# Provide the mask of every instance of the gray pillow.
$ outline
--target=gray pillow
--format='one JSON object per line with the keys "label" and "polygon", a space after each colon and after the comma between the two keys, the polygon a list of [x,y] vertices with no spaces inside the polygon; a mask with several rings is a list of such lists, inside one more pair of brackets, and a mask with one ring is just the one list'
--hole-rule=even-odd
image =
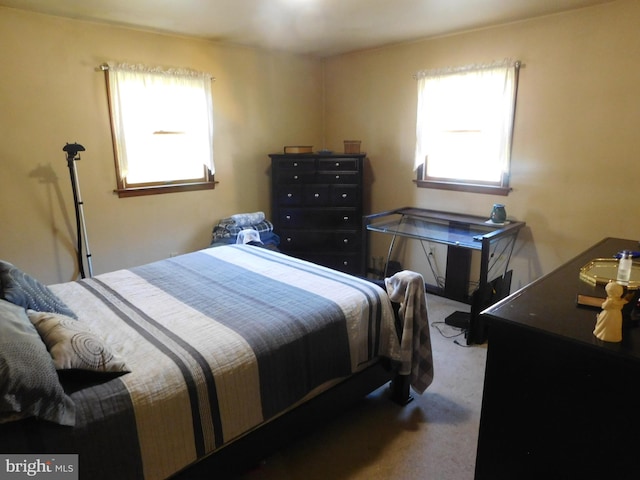
{"label": "gray pillow", "polygon": [[22,307],[38,311],[51,312],[60,313],[73,318],[77,318],[73,311],[66,305],[47,287],[34,278],[19,269],[10,263],[0,260],[0,297]]}
{"label": "gray pillow", "polygon": [[75,425],[75,404],[65,393],[60,383],[51,357],[39,335],[23,308],[0,298],[0,424],[29,417],[36,417],[63,425]]}
{"label": "gray pillow", "polygon": [[104,373],[125,373],[129,371],[124,362],[101,337],[94,333],[89,326],[82,322],[60,314],[27,310],[28,317],[35,327],[53,359],[56,370],[80,370]]}

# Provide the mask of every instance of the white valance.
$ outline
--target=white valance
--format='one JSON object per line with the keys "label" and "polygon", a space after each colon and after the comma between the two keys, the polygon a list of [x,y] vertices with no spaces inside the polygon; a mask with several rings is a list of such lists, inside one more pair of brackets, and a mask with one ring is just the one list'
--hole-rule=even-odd
{"label": "white valance", "polygon": [[435,77],[458,74],[469,72],[476,72],[484,70],[501,69],[512,67],[519,69],[522,63],[518,60],[513,60],[508,58],[501,61],[496,61],[488,63],[471,64],[460,66],[447,67],[431,69],[427,69],[416,72],[413,76],[416,79]]}
{"label": "white valance", "polygon": [[208,78],[212,81],[216,80],[211,74],[181,67],[171,67],[151,66],[143,64],[136,64],[117,62],[108,62],[101,65],[100,67],[103,71],[128,72],[147,73],[169,75],[190,77],[203,78]]}

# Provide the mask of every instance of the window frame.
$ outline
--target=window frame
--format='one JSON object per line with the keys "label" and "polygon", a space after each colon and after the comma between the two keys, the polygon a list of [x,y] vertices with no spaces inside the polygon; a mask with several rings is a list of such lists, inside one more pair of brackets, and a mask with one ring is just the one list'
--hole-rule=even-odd
{"label": "window frame", "polygon": [[[476,193],[482,193],[506,196],[514,189],[510,186],[511,160],[511,154],[515,121],[519,75],[519,70],[522,65],[520,61],[513,61],[506,58],[504,61],[485,65],[471,65],[455,68],[436,70],[431,70],[419,72],[413,77],[417,80],[421,76],[439,76],[456,75],[467,72],[476,72],[484,69],[513,68],[513,75],[512,102],[510,110],[510,118],[505,119],[508,123],[509,130],[508,137],[508,147],[506,151],[506,170],[502,174],[499,181],[488,181],[472,180],[449,177],[435,177],[427,175],[427,169],[428,155],[422,161],[418,158],[419,152],[418,137],[420,133],[418,124],[421,111],[417,111],[416,136],[416,157],[414,161],[414,167],[416,171],[416,179],[412,181],[420,188],[428,188]],[[418,109],[420,109],[420,100],[418,99]]]}
{"label": "window frame", "polygon": [[[114,156],[114,162],[116,177],[116,187],[113,191],[121,198],[168,193],[214,189],[216,184],[220,182],[215,180],[215,176],[211,169],[203,164],[203,175],[195,178],[163,181],[143,182],[131,183],[127,181],[126,177],[122,175],[123,167],[118,152],[117,129],[114,116],[113,101],[111,90],[111,82],[108,69],[113,68],[111,64],[104,63],[99,67],[105,74],[106,87]],[[133,66],[133,68],[142,68],[146,69],[152,73],[161,71],[158,69],[152,70],[147,67],[141,65]],[[182,70],[182,72],[199,74],[199,72],[195,72]],[[213,168],[213,158],[211,158],[211,165]],[[215,78],[209,76],[212,82]]]}
{"label": "window frame", "polygon": [[509,185],[508,174],[503,175],[502,185],[498,185],[490,183],[483,183],[479,182],[473,183],[442,178],[428,177],[424,176],[425,163],[416,169],[417,177],[413,182],[420,188],[428,188],[455,191],[477,193],[493,194],[497,195],[506,196],[514,189]]}

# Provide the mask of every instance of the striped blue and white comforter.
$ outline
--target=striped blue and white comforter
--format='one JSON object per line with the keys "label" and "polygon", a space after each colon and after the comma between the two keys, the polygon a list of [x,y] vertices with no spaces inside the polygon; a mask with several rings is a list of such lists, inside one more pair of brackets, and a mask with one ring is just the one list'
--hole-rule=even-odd
{"label": "striped blue and white comforter", "polygon": [[50,286],[52,290],[122,356],[132,373],[78,390],[71,395],[78,408],[77,426],[72,429],[49,425],[36,425],[30,433],[22,433],[25,442],[41,442],[42,452],[79,452],[82,478],[165,478],[289,408],[326,382],[351,374],[378,355],[397,359],[399,350],[392,310],[385,292],[369,282],[261,248],[235,245],[208,249],[130,269],[99,275],[90,279]]}

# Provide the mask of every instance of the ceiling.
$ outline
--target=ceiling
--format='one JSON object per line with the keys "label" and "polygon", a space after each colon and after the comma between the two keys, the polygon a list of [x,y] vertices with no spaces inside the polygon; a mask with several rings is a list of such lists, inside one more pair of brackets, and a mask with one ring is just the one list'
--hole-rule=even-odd
{"label": "ceiling", "polygon": [[194,36],[217,41],[325,57],[342,53],[506,23],[614,1],[610,0],[0,0],[0,6],[4,6],[72,18],[182,35]]}

